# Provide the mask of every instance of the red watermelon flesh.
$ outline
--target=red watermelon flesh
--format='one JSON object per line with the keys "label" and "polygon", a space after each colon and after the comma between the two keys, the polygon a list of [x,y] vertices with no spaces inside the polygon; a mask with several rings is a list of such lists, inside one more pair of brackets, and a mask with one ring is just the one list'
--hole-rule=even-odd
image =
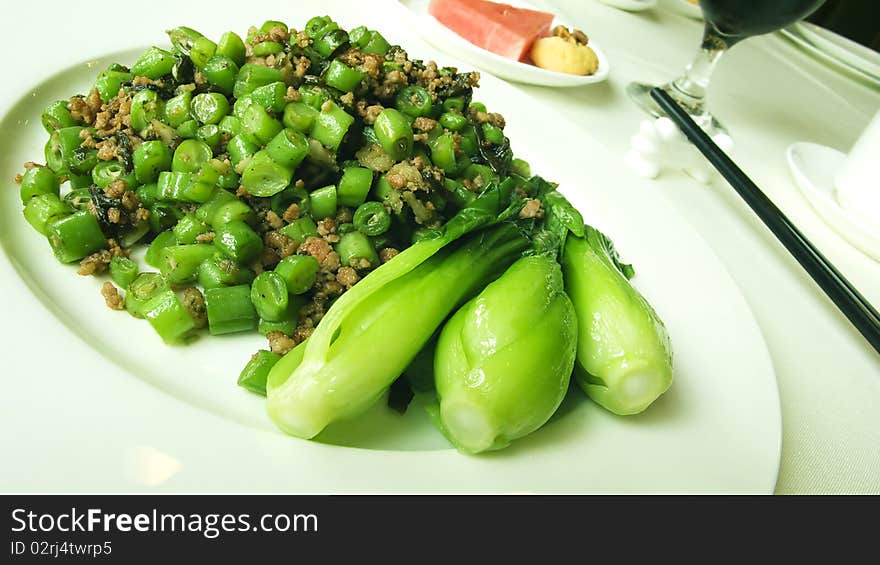
{"label": "red watermelon flesh", "polygon": [[552,14],[484,0],[430,0],[429,13],[440,22],[470,42],[489,51],[514,60],[523,60],[527,55],[534,41],[549,34],[549,28],[554,18]]}

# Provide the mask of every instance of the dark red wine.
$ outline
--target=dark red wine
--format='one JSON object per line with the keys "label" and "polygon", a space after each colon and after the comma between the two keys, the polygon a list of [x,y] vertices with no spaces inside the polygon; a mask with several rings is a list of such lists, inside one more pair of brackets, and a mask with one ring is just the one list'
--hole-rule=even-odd
{"label": "dark red wine", "polygon": [[707,25],[707,31],[716,33],[728,46],[747,37],[772,32],[803,19],[819,7],[825,0],[699,0]]}

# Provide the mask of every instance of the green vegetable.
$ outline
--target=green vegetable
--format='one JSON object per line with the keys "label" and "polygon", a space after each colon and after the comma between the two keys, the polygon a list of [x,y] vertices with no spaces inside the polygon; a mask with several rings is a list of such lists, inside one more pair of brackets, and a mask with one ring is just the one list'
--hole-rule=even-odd
{"label": "green vegetable", "polygon": [[130,119],[131,127],[138,132],[144,132],[154,119],[161,120],[164,116],[165,103],[154,90],[141,90],[134,95],[131,102]]}
{"label": "green vegetable", "polygon": [[232,220],[216,228],[214,244],[224,255],[242,264],[246,264],[258,257],[263,248],[262,239],[245,223],[239,220]]}
{"label": "green vegetable", "polygon": [[239,70],[237,63],[230,57],[216,54],[207,60],[202,69],[203,74],[208,82],[218,89],[225,95],[230,95],[233,93],[235,81]]}
{"label": "green vegetable", "polygon": [[58,197],[60,193],[60,187],[58,179],[54,172],[47,167],[36,166],[29,169],[23,174],[20,186],[20,197],[23,204],[27,204],[30,199],[41,194],[50,194]]}
{"label": "green vegetable", "polygon": [[209,330],[212,335],[250,331],[256,328],[258,317],[250,298],[250,285],[245,284],[236,286],[212,288],[205,291],[205,297]]}
{"label": "green vegetable", "polygon": [[366,74],[362,72],[354,70],[338,60],[333,60],[327,68],[324,77],[326,84],[344,92],[352,92],[360,85],[361,81],[365,78]]}
{"label": "green vegetable", "polygon": [[282,191],[290,184],[293,173],[292,167],[286,166],[273,159],[268,150],[261,150],[254,154],[249,163],[242,173],[241,182],[243,187],[252,195],[262,197],[272,196]]}
{"label": "green vegetable", "polygon": [[196,282],[201,263],[212,258],[215,252],[214,246],[203,244],[170,245],[161,250],[158,268],[171,285],[181,285]]}
{"label": "green vegetable", "polygon": [[50,134],[59,129],[77,125],[77,122],[72,117],[67,107],[68,100],[58,100],[51,103],[45,108],[41,117],[41,121],[46,131]]}
{"label": "green vegetable", "polygon": [[336,246],[336,250],[339,255],[341,265],[347,266],[359,263],[363,259],[367,260],[372,266],[377,266],[380,262],[374,247],[368,238],[362,233],[358,231],[343,234]]}
{"label": "green vegetable", "polygon": [[112,257],[109,265],[110,275],[112,280],[123,289],[128,288],[131,283],[135,280],[139,273],[139,269],[137,263],[131,259],[120,255]]}
{"label": "green vegetable", "polygon": [[192,99],[191,110],[193,117],[204,124],[218,124],[222,118],[226,116],[229,110],[229,105],[225,96],[219,93],[203,93],[197,95]]}
{"label": "green vegetable", "polygon": [[284,277],[272,271],[264,271],[255,278],[251,286],[251,300],[260,318],[271,321],[279,321],[284,319],[288,310],[288,291]]}
{"label": "green vegetable", "polygon": [[311,129],[311,137],[326,146],[334,150],[338,148],[349,128],[354,122],[354,118],[336,105],[335,103],[328,101],[321,106],[321,110],[317,115]]}
{"label": "green vegetable", "polygon": [[156,182],[161,172],[171,170],[172,166],[172,156],[168,147],[162,142],[157,140],[155,141],[146,141],[140,144],[133,152],[134,172],[137,179],[141,184]]}
{"label": "green vegetable", "polygon": [[386,108],[377,116],[374,126],[374,131],[384,151],[394,160],[399,161],[409,157],[412,152],[413,144],[413,132],[409,122],[402,113],[392,108]]}
{"label": "green vegetable", "polygon": [[261,350],[253,355],[240,374],[238,380],[238,384],[249,391],[265,396],[266,392],[266,380],[271,369],[281,357],[281,356],[266,350]]}
{"label": "green vegetable", "polygon": [[287,291],[292,294],[303,294],[310,290],[316,281],[316,276],[319,269],[319,263],[315,258],[309,255],[292,255],[282,259],[275,268],[274,272],[280,276],[285,283]]}
{"label": "green vegetable", "polygon": [[345,167],[337,189],[337,203],[341,206],[355,207],[364,203],[371,187],[373,178],[373,174],[371,170],[366,168],[350,166],[351,167]]}
{"label": "green vegetable", "polygon": [[205,289],[216,288],[223,286],[249,285],[255,277],[255,273],[250,269],[242,266],[232,260],[224,258],[215,257],[202,262],[199,268],[198,279],[198,284]]}
{"label": "green vegetable", "polygon": [[103,189],[118,180],[123,180],[126,184],[126,188],[132,189],[139,185],[135,173],[127,172],[124,165],[115,160],[113,161],[99,161],[92,170],[91,175],[92,183],[98,187]]}
{"label": "green vegetable", "polygon": [[527,244],[514,227],[505,225],[475,234],[459,245],[445,246],[461,232],[454,222],[443,237],[419,242],[380,267],[338,299],[324,317],[310,338],[301,363],[295,363],[296,356],[288,354],[272,368],[269,379],[267,405],[270,417],[286,432],[304,438],[314,437],[331,422],[359,414],[375,402],[408,365],[450,312],[481,289],[485,284],[513,262]]}
{"label": "green vegetable", "polygon": [[310,203],[312,216],[317,219],[335,216],[337,208],[337,198],[336,187],[333,185],[329,185],[315,190],[310,193]]}
{"label": "green vegetable", "polygon": [[56,258],[63,263],[77,261],[105,247],[106,239],[95,217],[87,211],[82,211],[53,221],[46,226],[46,234]]}
{"label": "green vegetable", "polygon": [[166,343],[172,344],[182,341],[195,327],[195,322],[186,309],[182,304],[173,290],[166,290],[151,298],[143,307],[143,315],[155,330]]}
{"label": "green vegetable", "polygon": [[162,257],[162,252],[166,247],[178,244],[175,234],[170,230],[158,233],[147,249],[144,259],[147,264],[156,268],[160,268]]}
{"label": "green vegetable", "polygon": [[132,280],[126,288],[125,303],[126,310],[132,315],[139,318],[143,318],[147,305],[151,299],[168,289],[168,285],[164,278],[159,273],[151,272],[141,273]]}
{"label": "green vegetable", "polygon": [[166,75],[170,74],[175,62],[174,56],[169,52],[154,46],[143,53],[131,68],[131,73],[135,76],[140,76],[152,79],[158,79]]}
{"label": "green vegetable", "polygon": [[460,451],[471,453],[499,449],[539,428],[551,417],[565,396],[574,363],[578,334],[575,314],[570,300],[564,291],[561,269],[554,259],[544,256],[532,256],[519,259],[497,280],[455,313],[440,334],[434,358],[434,369],[439,405],[439,424],[443,432]]}
{"label": "green vegetable", "polygon": [[223,33],[218,41],[215,56],[229,57],[238,67],[244,63],[246,55],[246,47],[240,36],[233,32],[229,31]]}
{"label": "green vegetable", "polygon": [[368,236],[376,236],[386,232],[391,227],[391,217],[386,210],[383,204],[373,201],[360,205],[355,212],[353,218],[353,224],[360,232]]}
{"label": "green vegetable", "polygon": [[622,415],[640,413],[669,388],[672,382],[672,353],[670,341],[664,325],[651,306],[629,282],[625,273],[631,271],[628,265],[621,264],[611,242],[598,230],[587,226],[585,237],[569,236],[564,248],[563,263],[566,290],[573,301],[580,328],[577,357],[580,371],[575,372],[577,383],[594,401],[614,413]]}
{"label": "green vegetable", "polygon": [[69,205],[54,194],[49,193],[47,194],[39,194],[29,199],[25,206],[23,213],[25,218],[32,227],[39,233],[43,235],[47,235],[48,226],[53,222],[74,212]]}

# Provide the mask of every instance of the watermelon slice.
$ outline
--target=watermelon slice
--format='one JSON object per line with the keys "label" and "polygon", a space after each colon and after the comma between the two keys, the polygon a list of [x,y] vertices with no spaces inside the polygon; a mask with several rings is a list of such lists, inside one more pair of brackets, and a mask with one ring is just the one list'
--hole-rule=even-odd
{"label": "watermelon slice", "polygon": [[516,7],[486,0],[431,0],[428,9],[430,14],[441,23],[475,45],[504,57],[519,61],[526,57],[532,45],[538,38],[548,35],[554,15],[549,13]]}

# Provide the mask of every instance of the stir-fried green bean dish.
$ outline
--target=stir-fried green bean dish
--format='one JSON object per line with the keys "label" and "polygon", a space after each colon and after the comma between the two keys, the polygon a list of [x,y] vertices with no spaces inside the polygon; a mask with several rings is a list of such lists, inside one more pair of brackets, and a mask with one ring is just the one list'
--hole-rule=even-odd
{"label": "stir-fried green bean dish", "polygon": [[[114,64],[101,71],[89,93],[50,103],[41,118],[48,134],[44,164],[28,163],[18,181],[26,221],[46,239],[59,262],[78,263],[80,275],[109,276],[101,290],[108,306],[146,320],[167,344],[185,343],[199,333],[261,332],[269,344],[250,359],[239,376],[239,385],[265,397],[270,418],[284,431],[303,438],[316,437],[328,424],[358,415],[382,398],[401,411],[415,394],[431,395],[430,413],[452,445],[469,454],[498,448],[541,427],[559,407],[572,379],[598,404],[617,414],[639,413],[662,394],[672,382],[672,350],[663,322],[629,282],[634,270],[620,260],[608,238],[588,225],[552,183],[531,174],[529,164],[513,156],[503,117],[471,99],[480,75],[413,59],[374,30],[358,27],[346,32],[329,17],[314,17],[299,32],[276,20],[249,29],[245,39],[230,31],[213,40],[186,26],[169,30],[170,48],[151,47],[129,66]],[[141,262],[132,251],[145,246]]]}

